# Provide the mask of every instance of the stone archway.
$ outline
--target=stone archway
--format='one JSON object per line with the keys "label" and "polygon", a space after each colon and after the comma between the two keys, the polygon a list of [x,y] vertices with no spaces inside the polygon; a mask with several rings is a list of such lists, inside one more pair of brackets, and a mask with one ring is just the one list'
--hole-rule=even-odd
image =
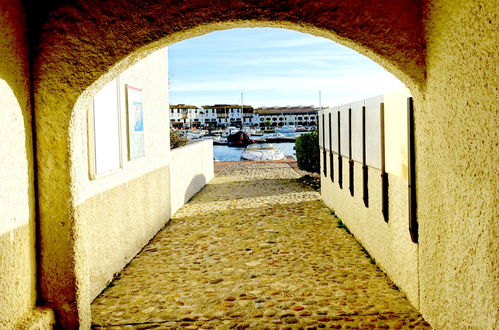
{"label": "stone archway", "polygon": [[81,95],[91,95],[116,74],[162,46],[212,31],[237,27],[263,26],[288,28],[328,38],[352,48],[378,62],[412,89],[418,105],[425,78],[425,49],[422,34],[422,10],[414,1],[373,2],[331,1],[242,1],[232,4],[222,1],[214,1],[207,6],[203,0],[177,4],[167,1],[148,1],[134,2],[115,0],[109,1],[88,1],[73,5],[63,3],[46,12],[46,21],[41,13],[36,13],[42,32],[36,36],[38,42],[34,47],[34,100],[37,135],[41,244],[42,248],[40,269],[42,297],[56,309],[61,325],[65,327],[89,326],[89,303],[83,258],[85,249],[80,219],[74,203],[76,193],[72,176],[73,156],[76,152],[73,143],[75,113],[78,109],[77,101]]}

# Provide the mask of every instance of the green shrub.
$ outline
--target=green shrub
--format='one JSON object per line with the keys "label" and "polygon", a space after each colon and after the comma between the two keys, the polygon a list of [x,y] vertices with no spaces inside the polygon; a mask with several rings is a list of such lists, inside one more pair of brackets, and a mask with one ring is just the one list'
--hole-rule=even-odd
{"label": "green shrub", "polygon": [[318,131],[314,131],[314,132],[303,134],[297,137],[295,143],[295,147],[297,159],[297,164],[299,169],[309,172],[316,173],[320,173],[320,161],[319,144]]}
{"label": "green shrub", "polygon": [[172,130],[170,130],[170,149],[172,149],[180,147],[186,145],[187,141],[188,141],[187,138],[182,136],[176,132]]}

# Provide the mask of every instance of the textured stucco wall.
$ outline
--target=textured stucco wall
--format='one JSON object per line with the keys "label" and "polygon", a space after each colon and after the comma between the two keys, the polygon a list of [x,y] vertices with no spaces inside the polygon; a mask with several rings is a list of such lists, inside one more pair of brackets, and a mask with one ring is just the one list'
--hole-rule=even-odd
{"label": "textured stucco wall", "polygon": [[60,0],[45,2],[30,2],[32,31],[33,87],[38,158],[41,246],[41,294],[59,310],[61,325],[68,327],[88,324],[89,311],[84,308],[76,289],[82,283],[74,275],[82,265],[77,259],[82,243],[78,235],[80,224],[74,213],[71,171],[71,133],[69,129],[76,100],[97,80],[111,77],[163,45],[219,29],[246,26],[270,26],[290,28],[336,40],[372,58],[393,73],[410,88],[415,101],[418,208],[420,227],[420,263],[421,307],[424,316],[437,328],[493,328],[497,318],[498,251],[497,246],[497,116],[497,3],[485,0],[385,1],[340,0],[336,1],[239,1],[235,2],[194,0],[181,2],[147,0],[71,1]]}
{"label": "textured stucco wall", "polygon": [[[87,116],[93,107],[93,96],[98,89],[114,77],[104,77],[93,85],[79,99],[75,106],[71,129],[71,141],[73,152],[71,161],[72,193],[76,204],[82,203],[88,198],[122,184],[132,179],[169,164],[170,160],[169,144],[168,113],[168,64],[167,47],[154,52],[117,75],[119,83],[119,90],[121,121],[121,141],[123,156],[123,168],[116,172],[109,175],[105,175],[95,180],[89,179],[89,170]],[[145,142],[145,157],[141,157],[128,161],[127,137],[128,133],[127,125],[126,84],[142,89],[142,97],[144,116]]]}
{"label": "textured stucco wall", "polygon": [[430,2],[427,8],[426,25],[427,55],[427,81],[424,107],[416,111],[416,124],[418,204],[418,216],[420,227],[421,310],[425,318],[437,329],[497,329],[499,325],[498,317],[499,303],[499,224],[497,211],[498,199],[498,177],[499,151],[497,147],[499,128],[498,121],[499,97],[497,89],[499,82],[498,65],[499,61],[498,5],[497,1],[479,0],[460,1],[440,0]]}
{"label": "textured stucco wall", "polygon": [[183,147],[171,150],[171,166],[170,164],[171,174],[170,186],[171,192],[171,212],[173,214],[183,205],[208,182],[214,177],[213,148],[213,144],[211,140],[205,140],[192,143]]}
{"label": "textured stucco wall", "polygon": [[[133,193],[125,185],[132,180],[147,181],[146,174],[168,166],[170,159],[169,155],[167,54],[165,49],[159,49],[140,61],[128,62],[128,68],[123,72],[113,69],[79,95],[69,122],[56,124],[42,113],[37,113],[37,129],[43,132],[36,150],[39,154],[39,189],[41,228],[41,291],[45,300],[56,306],[58,321],[64,328],[90,327],[90,302],[103,284],[111,279],[113,274],[124,266],[132,253],[137,251],[137,246],[145,244],[152,237],[144,238],[145,233],[155,232],[169,219],[169,203],[160,205],[169,193],[168,177],[158,182],[158,186],[145,187]],[[121,94],[124,165],[121,170],[94,180],[89,179],[87,115],[92,106],[93,95],[106,83],[119,75],[121,92],[127,83],[143,89],[143,98],[145,137],[145,157],[128,161],[126,135],[125,92]],[[103,216],[112,210],[96,213],[87,208],[96,206],[96,195],[101,197],[98,209],[123,207],[116,212],[123,217],[118,220],[111,218],[109,224],[117,228],[110,234],[102,226],[107,220]],[[146,220],[151,227],[135,233],[126,231],[138,220],[132,217],[138,213],[125,213],[132,205],[144,214],[154,218]],[[108,247],[121,248],[112,255],[105,255],[116,259],[103,262],[96,254],[106,248],[106,242]],[[94,216],[99,215],[102,224],[96,228],[92,227]],[[116,244],[125,235],[129,237],[128,244]],[[50,154],[44,154],[45,149],[53,150]],[[116,195],[125,198],[118,201]],[[116,221],[121,221],[121,226],[116,225]],[[55,106],[58,111],[63,105]],[[109,268],[97,270],[100,266]],[[60,130],[65,125],[71,127]]]}
{"label": "textured stucco wall", "polygon": [[120,271],[164,225],[170,217],[170,198],[169,184],[170,174],[169,167],[167,166],[148,173],[109,190],[89,198],[75,209],[80,218],[85,221],[85,233],[87,265],[90,279],[89,298],[94,299],[112,279],[114,274]]}
{"label": "textured stucco wall", "polygon": [[1,143],[0,154],[0,329],[16,329],[37,326],[41,328],[49,328],[53,320],[47,312],[35,309],[36,293],[35,213],[32,134],[31,129],[31,112],[28,65],[28,54],[26,37],[25,18],[20,1],[0,0],[0,139]]}
{"label": "textured stucco wall", "polygon": [[252,1],[195,1],[177,2],[148,0],[136,1],[113,0],[105,2],[99,0],[70,2],[62,0],[45,4],[30,2],[33,55],[33,90],[37,136],[38,188],[39,192],[41,245],[40,286],[42,297],[56,308],[59,323],[65,328],[89,326],[90,312],[88,304],[90,288],[87,277],[77,275],[86,273],[84,260],[85,240],[81,234],[85,228],[75,212],[75,202],[79,203],[85,198],[78,187],[80,178],[72,165],[74,155],[82,150],[74,147],[78,144],[79,135],[68,127],[78,127],[78,113],[74,114],[75,105],[80,96],[90,95],[120,72],[156,50],[168,44],[216,30],[238,27],[264,26],[290,28],[335,40],[368,56],[387,68],[409,86],[419,90],[424,80],[424,52],[420,4],[411,0],[380,2],[358,2],[356,6],[351,0],[290,2],[260,1],[257,5]]}
{"label": "textured stucco wall", "polygon": [[[88,277],[88,294],[89,301],[95,298],[116,273],[120,271],[168,220],[171,215],[169,197],[169,164],[170,160],[168,118],[168,61],[166,47],[151,54],[118,75],[120,93],[121,133],[123,152],[123,168],[93,180],[89,179],[89,169],[87,123],[87,115],[92,109],[92,93],[85,93],[76,104],[72,126],[72,149],[76,152],[72,153],[72,189],[78,221],[82,224],[79,232],[82,238],[82,245],[85,250],[80,257],[84,266],[78,275],[82,277]],[[128,161],[127,146],[127,129],[126,84],[141,88],[144,116],[145,156]]]}
{"label": "textured stucco wall", "polygon": [[363,200],[362,164],[354,162],[354,196],[352,197],[348,188],[349,182],[349,166],[347,158],[343,158],[343,189],[340,189],[338,182],[338,162],[336,153],[334,157],[334,174],[335,182],[331,182],[330,175],[331,165],[328,151],[327,159],[328,173],[326,178],[321,170],[321,194],[327,206],[334,210],[336,214],[345,224],[392,280],[406,295],[415,307],[419,307],[418,276],[418,245],[411,242],[408,227],[407,185],[406,179],[390,175],[389,196],[389,223],[385,222],[382,214],[381,189],[381,174],[380,170],[368,167],[368,178],[369,208],[365,208]]}

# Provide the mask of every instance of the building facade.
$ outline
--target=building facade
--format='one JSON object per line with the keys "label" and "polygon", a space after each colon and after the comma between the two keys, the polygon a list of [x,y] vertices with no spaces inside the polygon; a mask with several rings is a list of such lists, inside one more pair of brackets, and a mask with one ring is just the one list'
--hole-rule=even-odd
{"label": "building facade", "polygon": [[263,107],[255,109],[254,121],[256,126],[262,127],[278,127],[286,125],[317,126],[317,116],[318,108],[311,106],[287,106],[285,107]]}
{"label": "building facade", "polygon": [[316,126],[317,122],[317,114],[318,108],[310,106],[263,107],[255,109],[251,106],[247,105],[232,105],[226,104],[206,105],[199,108],[193,105],[177,104],[179,105],[170,105],[170,126],[176,128],[218,127],[226,127],[230,126],[241,127],[245,126],[265,128],[266,127],[280,127],[286,125]]}
{"label": "building facade", "polygon": [[197,127],[204,126],[204,122],[200,122],[203,119],[202,112],[198,107],[191,105],[180,104],[176,105],[169,105],[170,119],[170,127],[175,128],[192,128]]}

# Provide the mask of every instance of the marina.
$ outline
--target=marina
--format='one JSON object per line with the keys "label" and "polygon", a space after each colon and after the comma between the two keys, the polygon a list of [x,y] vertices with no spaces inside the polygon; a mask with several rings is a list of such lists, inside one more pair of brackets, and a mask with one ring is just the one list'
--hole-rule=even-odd
{"label": "marina", "polygon": [[[214,153],[214,161],[240,161],[243,153],[245,149],[244,147],[230,147],[226,145],[213,145]],[[281,151],[284,155],[284,159],[296,159],[296,155],[293,142],[286,142],[284,143],[272,143],[273,146]]]}
{"label": "marina", "polygon": [[[177,130],[177,132],[184,136],[189,140],[212,140],[214,149],[214,160],[223,162],[228,161],[237,161],[246,160],[250,161],[267,160],[271,160],[296,159],[296,154],[294,149],[295,141],[298,136],[308,131],[283,132],[269,131],[271,132],[241,130],[234,127],[228,127],[227,129],[215,131],[197,130]],[[251,142],[247,141],[241,144],[235,143],[233,139],[227,137],[231,135],[235,136],[241,131],[247,134],[246,138],[250,138]]]}

